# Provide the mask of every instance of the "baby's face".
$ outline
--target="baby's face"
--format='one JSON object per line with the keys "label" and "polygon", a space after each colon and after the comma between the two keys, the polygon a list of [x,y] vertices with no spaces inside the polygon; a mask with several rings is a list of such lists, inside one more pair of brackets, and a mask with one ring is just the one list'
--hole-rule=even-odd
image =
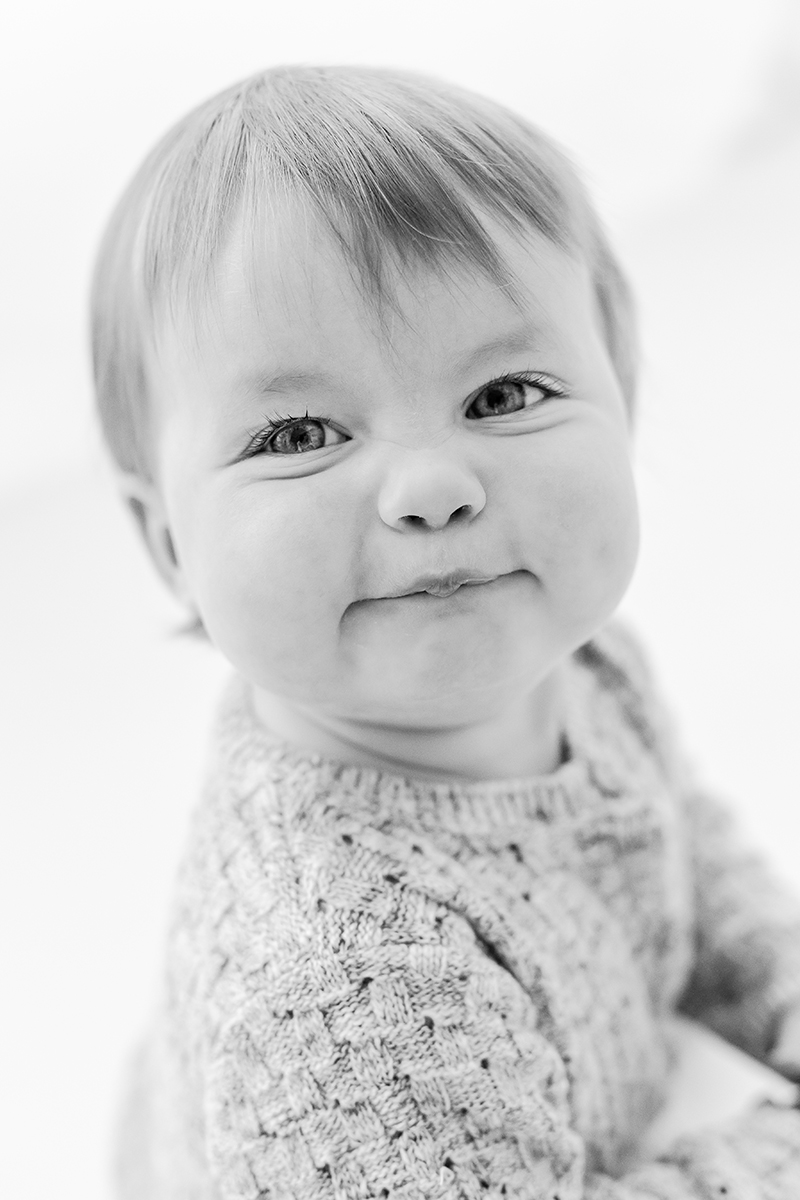
{"label": "baby's face", "polygon": [[477,271],[454,269],[451,276],[421,268],[392,282],[400,312],[378,321],[326,233],[286,213],[274,225],[255,264],[256,289],[237,235],[218,263],[219,303],[199,344],[180,326],[163,331],[154,368],[160,417],[156,471],[184,582],[214,643],[258,688],[315,711],[397,727],[456,727],[529,693],[609,617],[628,586],[637,553],[638,527],[624,403],[598,325],[587,268],[533,233],[523,242],[496,227],[496,243],[514,272],[522,308]]}

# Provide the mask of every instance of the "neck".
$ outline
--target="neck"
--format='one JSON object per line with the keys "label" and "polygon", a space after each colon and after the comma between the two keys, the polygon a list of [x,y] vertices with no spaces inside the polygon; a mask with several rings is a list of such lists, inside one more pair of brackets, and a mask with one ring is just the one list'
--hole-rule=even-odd
{"label": "neck", "polygon": [[258,687],[254,688],[254,704],[259,719],[276,736],[303,750],[351,764],[376,768],[388,773],[437,780],[479,781],[528,777],[552,773],[563,759],[564,711],[564,671],[556,669],[530,693],[516,697],[507,706],[458,727],[412,728],[370,723],[323,713],[290,702]]}

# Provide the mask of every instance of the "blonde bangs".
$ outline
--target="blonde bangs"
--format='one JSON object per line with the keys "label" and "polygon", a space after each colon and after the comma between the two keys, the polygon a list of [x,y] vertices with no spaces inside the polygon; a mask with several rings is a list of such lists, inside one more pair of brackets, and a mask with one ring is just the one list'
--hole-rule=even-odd
{"label": "blonde bangs", "polygon": [[146,159],[115,211],[99,253],[92,298],[95,375],[101,420],[109,446],[121,467],[148,476],[148,400],[145,351],[156,309],[193,307],[209,298],[217,256],[234,219],[240,218],[247,236],[257,238],[277,198],[288,197],[307,206],[329,229],[372,301],[389,302],[386,265],[471,265],[512,291],[512,281],[479,215],[488,213],[513,231],[535,230],[565,250],[585,256],[593,272],[608,345],[628,401],[632,405],[635,350],[630,298],[621,273],[577,177],[564,155],[537,129],[493,102],[438,81],[396,71],[339,67],[282,67],[261,73],[202,104],[174,127]]}

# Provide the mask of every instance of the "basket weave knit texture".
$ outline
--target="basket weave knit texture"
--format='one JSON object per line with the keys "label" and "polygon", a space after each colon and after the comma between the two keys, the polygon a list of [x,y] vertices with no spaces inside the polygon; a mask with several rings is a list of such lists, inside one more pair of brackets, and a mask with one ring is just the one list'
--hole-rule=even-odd
{"label": "basket weave knit texture", "polygon": [[669,1017],[679,1007],[755,1055],[764,1053],[777,1010],[800,997],[800,904],[783,892],[758,857],[741,847],[725,809],[693,785],[634,639],[615,622],[573,656],[569,667],[568,760],[548,777],[472,784],[411,780],[306,755],[272,739],[256,722],[245,681],[234,679],[220,710],[209,782],[194,819],[176,896],[161,1005],[136,1064],[121,1129],[120,1175],[124,1200],[495,1200],[798,1200],[800,1196],[800,1111],[760,1105],[727,1128],[698,1132],[658,1162],[638,1162],[636,1145],[663,1100],[669,1067]]}

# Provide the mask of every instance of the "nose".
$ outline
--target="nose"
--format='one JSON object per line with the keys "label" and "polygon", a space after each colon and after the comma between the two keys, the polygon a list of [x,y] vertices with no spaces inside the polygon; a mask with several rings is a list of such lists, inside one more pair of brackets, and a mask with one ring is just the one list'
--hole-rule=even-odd
{"label": "nose", "polygon": [[385,477],[379,496],[379,514],[384,524],[401,531],[416,529],[438,530],[457,522],[468,523],[480,513],[486,504],[486,494],[478,478],[465,466],[443,455],[427,451],[416,451],[410,453],[392,467]]}

